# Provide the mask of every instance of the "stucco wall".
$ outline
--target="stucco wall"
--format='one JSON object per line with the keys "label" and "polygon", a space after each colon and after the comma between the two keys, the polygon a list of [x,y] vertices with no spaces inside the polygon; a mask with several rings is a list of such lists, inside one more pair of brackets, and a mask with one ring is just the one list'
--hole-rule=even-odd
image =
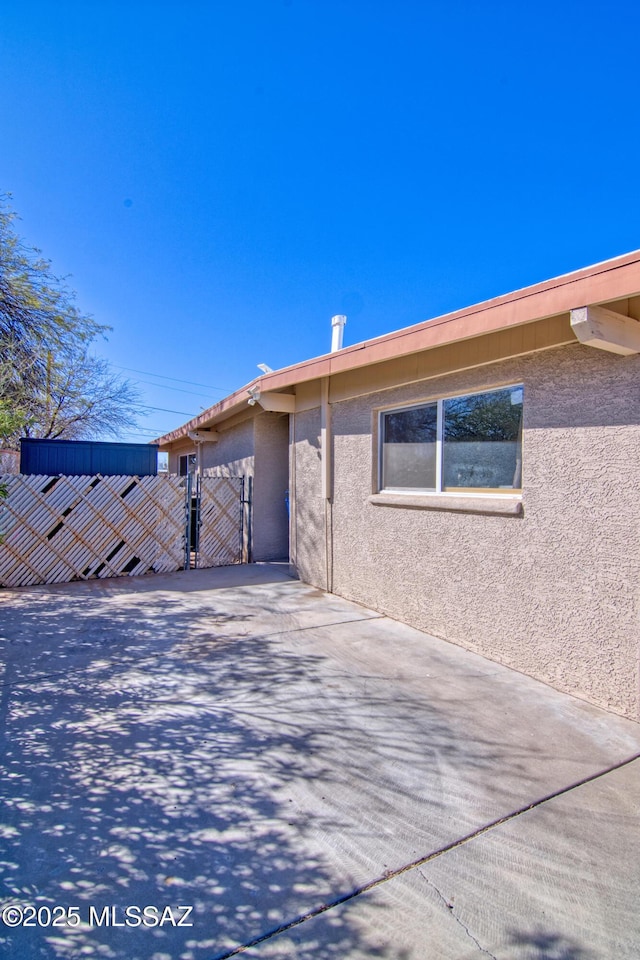
{"label": "stucco wall", "polygon": [[253,476],[255,451],[254,438],[254,418],[249,418],[228,428],[218,430],[219,440],[215,442],[202,444],[202,461],[203,473],[208,476]]}
{"label": "stucco wall", "polygon": [[219,430],[219,441],[203,445],[202,456],[203,474],[209,476],[244,476],[252,480],[251,531],[251,556],[254,561],[288,559],[288,520],[284,493],[288,486],[288,417],[279,414],[256,411],[248,418]]}
{"label": "stucco wall", "polygon": [[[334,591],[624,715],[639,720],[638,675],[640,552],[640,357],[622,358],[577,344],[332,405],[334,476],[332,575]],[[375,408],[517,382],[524,382],[523,516],[504,516],[372,505],[374,446],[372,435]],[[308,418],[298,425],[296,446],[298,511],[296,563],[302,577],[324,588],[318,498],[320,470],[313,443],[318,419]]]}
{"label": "stucco wall", "polygon": [[179,474],[179,459],[182,455],[195,453],[195,446],[191,441],[187,440],[186,442],[175,444],[169,451],[169,455],[168,472],[171,474]]}
{"label": "stucco wall", "polygon": [[254,422],[255,462],[256,469],[253,490],[253,560],[287,560],[289,556],[289,525],[285,497],[289,484],[289,419],[287,415],[266,412],[257,416]]}
{"label": "stucco wall", "polygon": [[322,497],[321,483],[320,436],[320,407],[295,414],[293,443],[291,451],[292,463],[292,499],[292,532],[291,555],[292,563],[297,574],[303,581],[313,584],[323,589],[327,588],[325,557],[325,502]]}

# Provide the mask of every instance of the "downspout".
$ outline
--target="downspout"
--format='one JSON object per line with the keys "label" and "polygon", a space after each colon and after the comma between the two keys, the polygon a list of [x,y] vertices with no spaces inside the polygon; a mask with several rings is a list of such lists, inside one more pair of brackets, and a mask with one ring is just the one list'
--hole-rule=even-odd
{"label": "downspout", "polygon": [[295,412],[291,412],[289,416],[289,518],[289,562],[297,574],[297,509],[296,486],[296,437]]}
{"label": "downspout", "polygon": [[331,500],[331,413],[329,401],[329,378],[322,378],[321,383],[321,430],[320,434],[321,456],[321,494],[324,506],[324,513],[325,569],[326,591],[332,593],[332,563],[331,512],[332,505]]}
{"label": "downspout", "polygon": [[[332,498],[332,446],[331,423],[331,409],[329,398],[330,377],[326,377],[321,380],[321,434],[320,438],[321,446],[321,489],[324,506],[325,542],[325,570],[326,592],[333,593],[333,535],[332,512],[333,505]],[[336,315],[331,319],[332,329],[332,336],[331,353],[342,349],[344,329],[347,319],[345,315]]]}

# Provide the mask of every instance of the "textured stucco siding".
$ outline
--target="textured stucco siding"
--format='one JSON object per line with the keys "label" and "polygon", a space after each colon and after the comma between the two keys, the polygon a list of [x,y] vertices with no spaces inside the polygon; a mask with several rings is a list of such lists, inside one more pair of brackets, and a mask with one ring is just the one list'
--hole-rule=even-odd
{"label": "textured stucco siding", "polygon": [[254,426],[256,471],[253,488],[253,560],[287,560],[289,556],[289,526],[285,495],[289,485],[289,419],[287,415],[272,413],[262,413],[255,418]]}
{"label": "textured stucco siding", "polygon": [[227,429],[220,429],[218,442],[204,444],[202,452],[203,473],[207,476],[244,476],[251,479],[251,525],[252,559],[256,561],[288,559],[288,520],[285,499],[288,482],[288,417],[278,414],[259,412]]}
{"label": "textured stucco siding", "polygon": [[195,452],[194,444],[189,441],[186,443],[179,444],[169,451],[168,473],[176,475],[179,474],[179,461],[180,457],[186,454],[191,454]]}
{"label": "textured stucco siding", "polygon": [[323,589],[327,589],[325,538],[325,502],[321,495],[320,407],[295,414],[293,443],[291,448],[292,528],[291,560],[297,574],[301,580]]}
{"label": "textured stucco siding", "polygon": [[254,436],[254,421],[252,417],[228,429],[219,431],[219,441],[203,444],[202,451],[202,465],[204,476],[243,476],[252,477],[254,473],[255,445]]}
{"label": "textured stucco siding", "polygon": [[[334,591],[626,716],[639,720],[638,675],[640,552],[640,357],[623,358],[576,344],[332,405],[334,485],[330,571]],[[375,412],[378,408],[518,382],[524,382],[523,516],[504,516],[374,505],[368,499],[375,487]],[[296,418],[297,568],[304,579],[324,587],[324,519],[318,451],[319,415],[313,411]]]}

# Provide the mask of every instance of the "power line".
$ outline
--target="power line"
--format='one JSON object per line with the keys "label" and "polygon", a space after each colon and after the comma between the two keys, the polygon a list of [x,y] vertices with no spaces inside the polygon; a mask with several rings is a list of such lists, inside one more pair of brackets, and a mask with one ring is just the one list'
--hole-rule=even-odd
{"label": "power line", "polygon": [[168,390],[175,391],[197,396],[198,397],[208,399],[210,395],[201,394],[193,391],[189,391],[182,388],[178,388],[163,384],[154,383],[151,381],[146,380],[134,379],[133,383],[148,384],[154,386],[162,390]]}
{"label": "power line", "polygon": [[171,377],[153,372],[139,370],[134,368],[130,368],[114,363],[112,365],[120,369],[141,374],[145,376],[151,376],[162,379],[167,379],[176,382],[185,383],[192,386],[199,386],[225,393],[232,392],[226,388],[222,388],[217,386]]}
{"label": "power line", "polygon": [[151,411],[167,412],[187,417],[191,419],[199,415],[198,414],[188,413],[165,408],[160,408],[153,406],[141,405],[141,409]]}

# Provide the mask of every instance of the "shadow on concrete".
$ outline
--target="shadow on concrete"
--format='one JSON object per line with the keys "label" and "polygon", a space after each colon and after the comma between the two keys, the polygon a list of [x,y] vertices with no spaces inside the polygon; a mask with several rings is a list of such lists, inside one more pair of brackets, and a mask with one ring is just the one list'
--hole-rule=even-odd
{"label": "shadow on concrete", "polygon": [[540,929],[530,931],[518,930],[509,930],[509,941],[512,946],[517,949],[517,956],[523,960],[596,960],[596,953],[580,944],[572,938]]}
{"label": "shadow on concrete", "polygon": [[[416,810],[426,825],[419,843],[429,843],[429,822],[447,815],[440,798],[418,774],[444,764],[481,773],[505,760],[506,746],[468,735],[463,740],[447,719],[453,704],[409,696],[390,699],[380,676],[364,677],[360,688],[328,658],[281,643],[281,632],[266,636],[252,611],[231,613],[213,597],[193,611],[177,593],[111,588],[100,592],[78,583],[57,591],[25,591],[2,620],[7,657],[2,689],[3,762],[0,787],[4,801],[2,902],[77,907],[84,921],[93,907],[115,906],[119,921],[126,906],[193,906],[193,926],[0,929],[6,956],[43,960],[101,957],[119,960],[210,960],[346,893],[380,869],[398,867],[397,821],[404,808]],[[302,924],[296,931],[298,960],[345,958],[356,949],[370,957],[405,960],[409,955],[364,933],[350,921],[349,907],[332,920],[332,940],[321,947]],[[531,955],[580,960],[587,954],[564,952]],[[379,841],[376,864],[366,850],[372,837]],[[516,771],[520,757],[515,747],[509,761]]]}

